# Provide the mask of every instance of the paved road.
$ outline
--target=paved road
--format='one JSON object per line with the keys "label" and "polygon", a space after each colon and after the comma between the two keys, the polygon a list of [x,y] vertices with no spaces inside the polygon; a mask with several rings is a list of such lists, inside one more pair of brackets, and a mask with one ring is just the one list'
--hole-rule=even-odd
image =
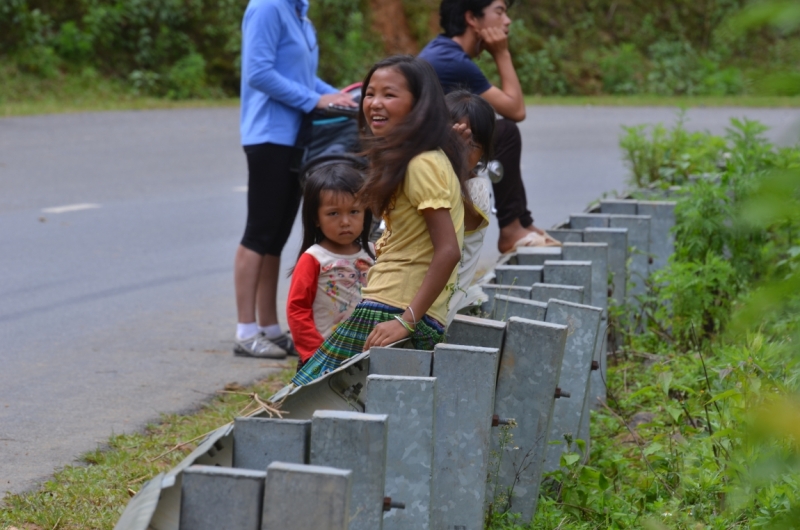
{"label": "paved road", "polygon": [[[191,409],[229,381],[249,382],[270,372],[269,363],[234,357],[229,353],[235,320],[232,290],[232,258],[244,222],[246,171],[244,156],[238,144],[238,109],[210,109],[97,113],[0,119],[0,494],[33,488],[59,467],[103,443],[110,434],[137,430],[161,413]],[[525,151],[523,166],[529,202],[539,226],[552,226],[606,192],[625,189],[625,172],[617,145],[620,125],[674,120],[675,110],[664,109],[531,107],[522,128]],[[746,115],[773,125],[772,138],[787,140],[791,124],[800,117],[798,110],[699,109],[689,113],[689,127],[722,131],[729,117]],[[296,225],[284,262],[288,268],[300,241]],[[496,227],[490,232],[485,261],[495,259]],[[66,206],[73,209],[46,210]]]}

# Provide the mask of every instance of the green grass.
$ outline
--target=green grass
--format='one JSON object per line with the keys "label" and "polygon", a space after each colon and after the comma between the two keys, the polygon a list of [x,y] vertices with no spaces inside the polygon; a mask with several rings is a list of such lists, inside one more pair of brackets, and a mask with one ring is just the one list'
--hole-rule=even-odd
{"label": "green grass", "polygon": [[[239,99],[235,97],[225,97],[216,92],[211,92],[212,97],[202,99],[180,100],[154,97],[137,93],[131,85],[121,80],[102,77],[90,68],[70,73],[60,73],[49,79],[21,72],[12,66],[0,65],[0,117],[95,111],[214,107],[239,105]],[[526,96],[526,104],[537,106],[553,106],[557,105],[574,106],[645,106],[690,107],[754,107],[771,108],[800,107],[800,97],[760,96],[690,97],[668,97],[653,95],[635,95],[631,96]]]}
{"label": "green grass", "polygon": [[67,74],[60,73],[51,78],[44,78],[19,71],[15,68],[7,65],[0,65],[0,117],[92,111],[127,110],[237,106],[239,102],[238,98],[212,97],[205,99],[179,100],[153,97],[136,93],[129,85],[120,80],[104,78],[90,68]]}
{"label": "green grass", "polygon": [[706,107],[747,107],[770,108],[793,108],[800,107],[800,96],[758,96],[752,95],[730,96],[663,96],[647,94],[643,95],[617,96],[611,95],[589,96],[526,96],[525,101],[527,105],[542,106],[555,106],[559,105],[572,106],[622,106],[645,107],[653,106],[664,107],[683,107],[687,108]]}
{"label": "green grass", "polygon": [[294,369],[285,369],[247,388],[229,385],[227,392],[221,392],[193,414],[164,414],[159,423],[149,425],[140,433],[115,435],[108,440],[107,447],[92,451],[82,456],[83,465],[70,465],[59,471],[37,491],[18,495],[7,495],[0,507],[0,529],[7,530],[14,527],[23,530],[57,529],[62,530],[112,529],[131,497],[152,477],[175,466],[194,449],[205,434],[229,422],[246,410],[255,410],[250,394],[257,393],[263,400],[288,382],[294,373]]}

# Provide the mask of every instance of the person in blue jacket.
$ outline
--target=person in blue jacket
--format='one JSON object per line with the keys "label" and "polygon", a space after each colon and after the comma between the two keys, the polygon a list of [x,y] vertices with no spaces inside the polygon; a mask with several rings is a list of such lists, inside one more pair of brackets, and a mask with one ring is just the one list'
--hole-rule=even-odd
{"label": "person in blue jacket", "polygon": [[235,257],[234,278],[238,321],[234,351],[236,355],[271,358],[283,358],[295,352],[292,341],[279,327],[277,315],[277,291],[281,253],[287,241],[299,207],[301,192],[297,172],[303,151],[296,146],[304,115],[315,109],[333,105],[356,106],[351,97],[343,94],[317,77],[318,47],[313,23],[307,18],[308,0],[250,0],[245,12],[242,26],[241,100],[241,139],[248,163],[248,206],[246,227]]}

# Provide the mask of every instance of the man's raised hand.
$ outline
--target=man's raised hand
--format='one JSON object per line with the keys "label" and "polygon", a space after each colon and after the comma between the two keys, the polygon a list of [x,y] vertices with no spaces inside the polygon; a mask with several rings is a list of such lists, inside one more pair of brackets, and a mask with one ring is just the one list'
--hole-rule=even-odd
{"label": "man's raised hand", "polygon": [[482,48],[487,50],[493,57],[500,53],[508,51],[508,36],[503,27],[496,26],[479,29],[478,32]]}

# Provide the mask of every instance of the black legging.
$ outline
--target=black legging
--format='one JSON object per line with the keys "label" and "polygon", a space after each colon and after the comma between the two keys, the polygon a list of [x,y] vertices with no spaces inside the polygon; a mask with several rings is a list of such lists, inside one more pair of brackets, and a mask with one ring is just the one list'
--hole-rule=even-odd
{"label": "black legging", "polygon": [[516,219],[520,219],[521,226],[528,227],[533,224],[533,219],[528,209],[525,189],[521,175],[521,153],[522,147],[521,136],[516,123],[507,119],[499,119],[496,123],[494,139],[494,158],[502,163],[504,170],[504,178],[498,183],[493,185],[498,222],[501,229],[510,224]]}
{"label": "black legging", "polygon": [[280,256],[290,234],[301,201],[301,190],[296,170],[299,165],[299,157],[302,152],[293,147],[267,143],[244,147],[248,165],[248,203],[247,222],[241,245],[261,255]]}

